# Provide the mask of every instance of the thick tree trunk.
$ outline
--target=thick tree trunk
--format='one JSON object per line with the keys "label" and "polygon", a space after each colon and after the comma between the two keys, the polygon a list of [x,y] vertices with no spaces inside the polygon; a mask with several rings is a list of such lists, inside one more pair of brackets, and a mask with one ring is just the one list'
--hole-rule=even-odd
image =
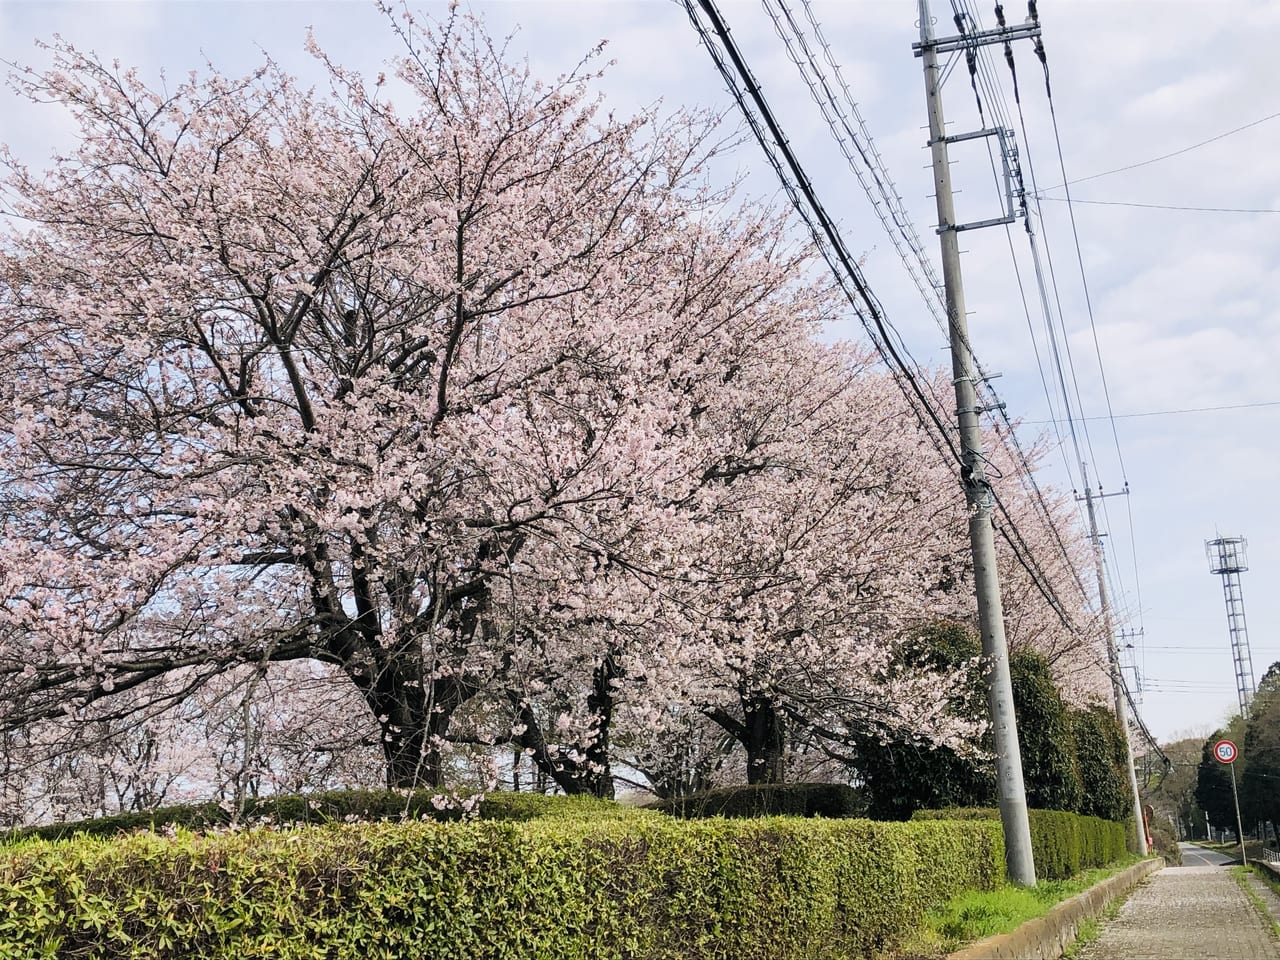
{"label": "thick tree trunk", "polygon": [[[379,711],[379,717],[387,717],[386,721],[380,721],[388,786],[394,788],[430,787],[437,788],[444,786],[444,745],[452,720],[458,709],[477,693],[479,687],[466,677],[450,676],[437,679],[432,684],[432,696],[428,702],[420,696],[401,697]],[[409,685],[408,689],[416,691],[421,687]]]}
{"label": "thick tree trunk", "polygon": [[596,716],[598,723],[594,740],[587,744],[585,751],[586,758],[583,773],[589,784],[589,792],[598,798],[614,799],[615,789],[610,760],[610,729],[614,704],[612,682],[622,674],[611,654],[595,668],[593,676],[593,689],[587,700],[588,710]]}
{"label": "thick tree trunk", "polygon": [[746,750],[748,779],[751,784],[785,782],[786,728],[784,713],[769,697],[758,693],[749,693],[744,685],[739,694],[744,718],[740,720],[721,707],[705,708],[703,714],[721,727]]}
{"label": "thick tree trunk", "polygon": [[368,660],[376,665],[374,676],[363,688],[365,699],[379,726],[388,788],[410,788],[422,785],[439,785],[438,757],[435,772],[429,769],[427,745],[429,706],[421,681],[421,662],[405,652],[386,651],[370,646]]}
{"label": "thick tree trunk", "polygon": [[[519,721],[525,728],[516,741],[519,746],[529,750],[541,777],[550,777],[567,795],[589,795],[612,800],[615,795],[615,785],[611,769],[610,746],[610,729],[614,707],[613,682],[623,674],[612,656],[608,656],[594,669],[592,690],[587,699],[587,707],[596,717],[596,724],[586,737],[576,745],[577,752],[547,743],[532,709],[514,692],[509,692],[510,701],[517,707]],[[572,753],[579,753],[581,758],[575,758]]]}
{"label": "thick tree trunk", "polygon": [[785,725],[783,714],[773,702],[766,697],[757,695],[743,699],[745,738],[744,745],[747,751],[747,771],[749,784],[784,783],[786,754]]}
{"label": "thick tree trunk", "polygon": [[390,731],[387,723],[382,723],[382,744],[386,769],[386,781],[389,788],[411,788],[421,786],[439,786],[441,781],[438,756],[434,768],[430,769],[430,759],[424,747],[425,731],[420,728],[407,731],[402,730]]}

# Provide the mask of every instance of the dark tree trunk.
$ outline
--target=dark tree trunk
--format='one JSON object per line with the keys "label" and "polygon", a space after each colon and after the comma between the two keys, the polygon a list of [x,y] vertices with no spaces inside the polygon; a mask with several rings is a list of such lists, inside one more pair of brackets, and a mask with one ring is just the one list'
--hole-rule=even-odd
{"label": "dark tree trunk", "polygon": [[746,732],[747,768],[749,784],[767,784],[785,782],[786,743],[784,717],[776,704],[766,697],[756,695],[743,699],[744,726]]}
{"label": "dark tree trunk", "polygon": [[[421,786],[437,788],[444,786],[444,744],[453,718],[459,708],[478,693],[479,686],[472,679],[453,675],[435,680],[431,685],[433,692],[429,701],[419,695],[405,696],[379,707],[371,703],[379,717],[387,717],[386,721],[380,720],[388,786],[394,788],[409,788]],[[410,684],[407,690],[420,691],[420,686]]]}
{"label": "dark tree trunk", "polygon": [[426,768],[426,758],[424,749],[425,733],[422,729],[414,730],[391,730],[389,723],[382,723],[382,744],[386,769],[386,781],[389,788],[410,788],[422,785],[437,786],[439,782],[438,770],[435,777]]}
{"label": "dark tree trunk", "polygon": [[748,779],[749,784],[780,783],[785,781],[786,741],[786,727],[784,713],[777,704],[766,695],[748,692],[744,685],[740,690],[740,700],[744,719],[738,719],[720,707],[704,709],[704,715],[720,726],[746,750]]}
{"label": "dark tree trunk", "polygon": [[594,670],[592,691],[587,700],[588,710],[598,718],[595,736],[585,747],[586,764],[583,773],[590,783],[589,792],[598,798],[613,799],[615,795],[615,787],[610,765],[610,729],[614,704],[612,683],[622,675],[613,656],[609,655]]}
{"label": "dark tree trunk", "polygon": [[[593,673],[592,691],[588,696],[587,705],[597,721],[586,738],[576,744],[577,752],[547,744],[532,708],[513,691],[507,694],[517,710],[518,721],[525,728],[516,741],[519,746],[529,750],[541,777],[550,777],[567,795],[590,795],[607,799],[614,799],[615,788],[610,759],[610,728],[614,707],[613,684],[623,674],[611,654],[597,665]],[[581,759],[574,759],[573,752],[581,754]]]}

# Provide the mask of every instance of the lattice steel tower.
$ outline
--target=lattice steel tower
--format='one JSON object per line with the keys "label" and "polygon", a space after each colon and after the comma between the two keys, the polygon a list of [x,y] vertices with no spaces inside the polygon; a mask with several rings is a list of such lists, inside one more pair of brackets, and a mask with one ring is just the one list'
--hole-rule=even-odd
{"label": "lattice steel tower", "polygon": [[1222,579],[1235,671],[1238,696],[1241,716],[1246,718],[1255,687],[1239,573],[1247,570],[1246,539],[1242,537],[1229,537],[1206,541],[1206,547],[1211,573],[1220,575]]}

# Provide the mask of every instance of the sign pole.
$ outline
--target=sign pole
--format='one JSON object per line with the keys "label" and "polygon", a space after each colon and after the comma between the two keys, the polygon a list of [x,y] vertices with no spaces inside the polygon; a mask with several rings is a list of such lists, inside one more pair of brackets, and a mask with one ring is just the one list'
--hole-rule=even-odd
{"label": "sign pole", "polygon": [[1242,823],[1236,782],[1236,778],[1234,772],[1234,763],[1228,764],[1231,774],[1231,779],[1233,790],[1233,796],[1237,818],[1237,824],[1238,834],[1242,857],[1242,865],[1246,867],[1248,866],[1245,848],[1245,840],[1242,828]]}
{"label": "sign pole", "polygon": [[1247,856],[1245,848],[1245,841],[1239,803],[1237,784],[1234,769],[1234,763],[1238,756],[1238,750],[1234,742],[1228,739],[1221,739],[1214,744],[1213,754],[1220,763],[1229,766],[1233,793],[1233,798],[1237,820],[1237,833],[1241,849],[1242,865],[1247,867]]}

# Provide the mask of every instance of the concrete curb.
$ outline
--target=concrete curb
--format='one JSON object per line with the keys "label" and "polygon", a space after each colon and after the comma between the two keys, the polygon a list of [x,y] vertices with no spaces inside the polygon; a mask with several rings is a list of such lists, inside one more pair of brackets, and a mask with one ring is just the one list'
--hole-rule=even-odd
{"label": "concrete curb", "polygon": [[1150,874],[1165,866],[1163,859],[1153,858],[1142,862],[1057,905],[1045,916],[1031,920],[1009,933],[987,938],[948,955],[947,960],[1057,960],[1075,940],[1081,921],[1099,915],[1110,901],[1127,893]]}

